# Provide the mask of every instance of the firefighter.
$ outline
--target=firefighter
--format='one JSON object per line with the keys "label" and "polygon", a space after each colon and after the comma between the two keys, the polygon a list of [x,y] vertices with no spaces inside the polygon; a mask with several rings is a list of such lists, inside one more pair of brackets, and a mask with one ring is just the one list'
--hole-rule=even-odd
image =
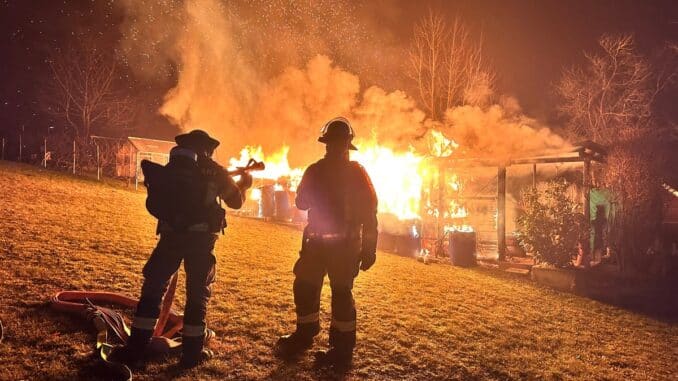
{"label": "firefighter", "polygon": [[314,338],[320,331],[319,313],[321,288],[326,274],[329,278],[332,295],[331,309],[332,315],[329,337],[329,350],[316,353],[316,365],[334,367],[339,370],[346,370],[351,366],[353,348],[356,342],[356,311],[352,294],[353,282],[360,269],[368,270],[376,261],[377,221],[377,198],[369,176],[361,165],[349,159],[349,151],[358,149],[351,143],[354,133],[348,120],[340,117],[331,120],[323,127],[319,141],[326,145],[325,157],[307,168],[298,187],[295,205],[302,210],[308,210],[308,225],[304,230],[301,251],[293,270],[295,275],[293,290],[296,309],[296,329],[292,334],[280,337],[277,346],[278,354],[286,357],[299,355],[312,346]]}
{"label": "firefighter", "polygon": [[[219,142],[200,130],[194,130],[189,133],[176,136],[177,147],[172,149],[167,169],[170,177],[165,183],[180,184],[165,192],[175,201],[163,207],[184,210],[185,223],[172,222],[159,219],[157,229],[160,238],[156,247],[143,269],[144,280],[139,301],[132,323],[131,334],[126,345],[120,352],[121,360],[128,363],[139,363],[150,340],[159,316],[161,300],[167,288],[170,278],[178,269],[183,259],[186,274],[186,301],[182,334],[182,356],[180,365],[186,368],[194,367],[212,356],[212,351],[203,347],[207,331],[205,318],[208,300],[211,293],[211,285],[215,278],[215,258],[213,251],[218,234],[225,226],[225,212],[217,201],[218,196],[231,208],[240,209],[245,199],[245,190],[252,185],[252,177],[245,172],[236,183],[211,157]],[[152,189],[149,188],[148,208]]]}

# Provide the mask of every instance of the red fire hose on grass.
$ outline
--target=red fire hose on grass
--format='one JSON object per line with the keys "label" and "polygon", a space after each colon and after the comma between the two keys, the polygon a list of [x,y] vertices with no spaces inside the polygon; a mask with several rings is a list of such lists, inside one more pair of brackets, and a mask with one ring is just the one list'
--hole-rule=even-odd
{"label": "red fire hose on grass", "polygon": [[[135,309],[138,300],[121,294],[106,292],[76,291],[62,291],[55,294],[50,300],[50,306],[58,311],[78,314],[92,321],[97,331],[96,351],[109,367],[126,380],[132,380],[132,372],[126,365],[110,361],[109,357],[115,345],[108,342],[108,334],[109,330],[116,336],[121,343],[125,343],[129,336],[130,330],[121,314],[109,308],[100,305],[110,305]],[[176,351],[181,345],[180,331],[183,327],[183,317],[171,309],[177,285],[177,272],[172,277],[168,288],[163,298],[160,315],[148,350],[158,354],[165,354]],[[214,332],[208,329],[207,332],[206,341],[214,337]]]}

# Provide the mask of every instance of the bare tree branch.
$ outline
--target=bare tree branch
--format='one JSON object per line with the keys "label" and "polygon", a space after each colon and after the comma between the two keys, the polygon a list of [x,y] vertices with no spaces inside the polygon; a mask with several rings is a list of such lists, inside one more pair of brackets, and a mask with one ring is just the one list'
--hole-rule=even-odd
{"label": "bare tree branch", "polygon": [[416,83],[421,104],[430,117],[436,120],[442,120],[447,109],[464,104],[478,105],[486,103],[493,92],[495,74],[483,60],[482,44],[473,40],[464,24],[457,18],[450,24],[439,14],[430,9],[428,14],[415,28],[409,55],[410,65],[409,75]]}
{"label": "bare tree branch", "polygon": [[59,49],[52,51],[46,63],[50,72],[50,80],[45,84],[40,103],[47,113],[66,124],[65,132],[73,139],[84,145],[91,134],[108,134],[119,136],[130,129],[134,116],[134,108],[130,98],[117,91],[114,85],[116,73],[115,60],[109,55],[99,50],[91,43],[63,50]]}
{"label": "bare tree branch", "polygon": [[654,242],[662,212],[662,195],[661,182],[672,169],[666,166],[668,139],[675,138],[669,124],[659,120],[654,113],[656,97],[676,79],[675,51],[668,51],[665,61],[650,60],[638,53],[632,35],[603,35],[599,41],[599,52],[585,54],[586,63],[583,67],[566,70],[556,90],[562,100],[560,110],[570,121],[570,128],[577,137],[593,140],[610,148],[601,184],[612,191],[617,207],[611,242],[618,255],[623,268],[632,268],[647,258],[645,252]]}

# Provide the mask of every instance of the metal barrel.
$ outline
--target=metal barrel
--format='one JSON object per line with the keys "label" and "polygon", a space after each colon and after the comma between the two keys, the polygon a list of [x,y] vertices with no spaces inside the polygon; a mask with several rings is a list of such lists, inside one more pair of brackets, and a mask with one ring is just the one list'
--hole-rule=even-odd
{"label": "metal barrel", "polygon": [[286,190],[279,190],[274,192],[275,214],[275,219],[282,221],[287,221],[291,219],[292,215],[292,211],[289,194]]}
{"label": "metal barrel", "polygon": [[476,265],[476,232],[455,231],[449,232],[449,246],[450,258],[453,265],[464,267],[471,267]]}
{"label": "metal barrel", "polygon": [[273,185],[265,185],[261,187],[261,197],[259,201],[259,216],[266,218],[271,218],[275,216],[275,193]]}

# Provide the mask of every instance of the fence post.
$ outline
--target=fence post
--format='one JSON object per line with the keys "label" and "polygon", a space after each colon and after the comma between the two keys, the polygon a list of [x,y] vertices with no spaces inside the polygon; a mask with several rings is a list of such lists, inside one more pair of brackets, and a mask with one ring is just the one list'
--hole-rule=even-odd
{"label": "fence post", "polygon": [[136,161],[135,159],[136,164],[134,172],[135,180],[135,190],[138,190],[138,172],[140,165],[139,156],[139,152],[137,152],[136,155]]}
{"label": "fence post", "polygon": [[22,134],[19,134],[19,162],[22,162]]}
{"label": "fence post", "polygon": [[591,225],[591,211],[590,207],[591,197],[591,161],[588,157],[584,160],[583,171],[583,185],[584,191],[583,210],[585,222],[585,227],[589,233],[589,237],[584,248],[587,251],[583,254],[587,258],[587,261],[590,261],[591,245],[590,237]]}
{"label": "fence post", "polygon": [[438,239],[441,244],[444,240],[445,236],[445,230],[444,215],[447,208],[444,206],[445,200],[445,169],[443,165],[439,165],[437,169],[438,169],[438,193],[437,208],[438,212],[436,218],[436,225],[437,230],[436,235],[437,241]]}
{"label": "fence post", "polygon": [[99,146],[98,144],[94,144],[96,145],[96,151],[97,169],[97,180],[100,180],[100,151]]}
{"label": "fence post", "polygon": [[498,167],[497,182],[497,224],[498,258],[501,262],[505,259],[506,249],[506,232],[505,228],[506,218],[506,166],[502,164]]}
{"label": "fence post", "polygon": [[48,156],[47,149],[47,139],[45,136],[44,141],[44,149],[43,160],[44,168],[48,167],[47,166],[47,160]]}
{"label": "fence post", "polygon": [[538,164],[534,163],[532,169],[532,187],[536,189],[537,183],[537,165]]}
{"label": "fence post", "polygon": [[75,176],[76,170],[76,143],[74,139],[73,144],[73,153],[72,151],[73,157],[73,163],[72,172]]}

